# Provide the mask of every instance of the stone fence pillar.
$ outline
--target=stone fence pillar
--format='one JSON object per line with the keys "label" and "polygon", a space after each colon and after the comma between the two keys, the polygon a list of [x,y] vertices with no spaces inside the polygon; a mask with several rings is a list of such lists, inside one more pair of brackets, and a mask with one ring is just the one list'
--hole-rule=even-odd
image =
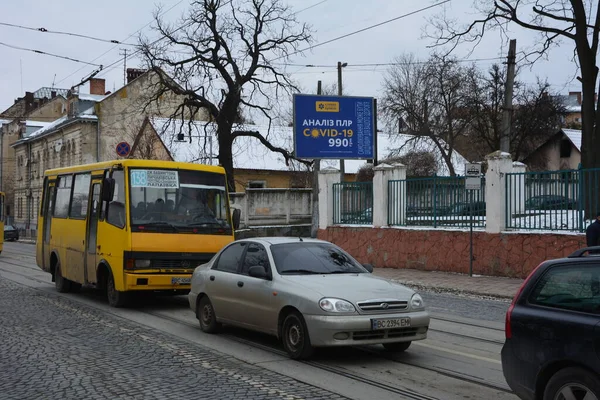
{"label": "stone fence pillar", "polygon": [[318,178],[319,192],[318,211],[319,209],[319,229],[325,229],[329,226],[333,226],[334,216],[334,198],[333,185],[336,183],[340,183],[340,171],[335,168],[320,169]]}
{"label": "stone fence pillar", "polygon": [[[405,185],[401,185],[400,182],[393,188],[395,194],[393,204],[390,204],[389,195],[389,181],[406,180],[406,166],[398,163],[393,165],[385,164],[380,164],[374,168],[373,189],[373,203],[372,207],[373,223],[374,227],[388,226],[388,214],[390,209],[396,210],[395,215],[398,215],[403,222],[406,214],[406,194]],[[395,189],[397,185],[398,190]]]}
{"label": "stone fence pillar", "polygon": [[499,233],[506,229],[506,174],[513,172],[513,162],[510,154],[498,151],[485,156],[488,162],[488,168],[486,174],[486,183],[485,187],[486,193],[486,232],[491,233]]}

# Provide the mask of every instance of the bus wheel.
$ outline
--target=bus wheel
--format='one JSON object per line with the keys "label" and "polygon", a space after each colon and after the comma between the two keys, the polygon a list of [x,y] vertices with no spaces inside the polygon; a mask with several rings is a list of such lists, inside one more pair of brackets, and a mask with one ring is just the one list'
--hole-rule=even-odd
{"label": "bus wheel", "polygon": [[113,275],[111,271],[109,271],[106,288],[108,302],[110,306],[118,308],[126,305],[127,301],[127,293],[116,290]]}
{"label": "bus wheel", "polygon": [[59,262],[57,262],[55,269],[55,286],[57,291],[61,293],[66,293],[70,291],[71,289],[71,282],[62,276],[61,268]]}

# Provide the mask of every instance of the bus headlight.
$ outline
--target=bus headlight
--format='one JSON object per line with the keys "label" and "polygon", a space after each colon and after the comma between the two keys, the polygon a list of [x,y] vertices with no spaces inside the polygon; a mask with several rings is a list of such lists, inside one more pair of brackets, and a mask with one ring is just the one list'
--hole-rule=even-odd
{"label": "bus headlight", "polygon": [[135,268],[149,268],[151,264],[151,261],[149,260],[135,260]]}

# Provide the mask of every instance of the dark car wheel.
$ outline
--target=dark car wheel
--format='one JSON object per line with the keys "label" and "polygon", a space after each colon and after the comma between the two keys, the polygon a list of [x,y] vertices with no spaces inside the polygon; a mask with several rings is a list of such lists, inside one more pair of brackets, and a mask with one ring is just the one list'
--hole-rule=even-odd
{"label": "dark car wheel", "polygon": [[383,346],[387,351],[399,353],[405,351],[410,347],[411,343],[410,341],[408,342],[402,342],[388,343],[384,343]]}
{"label": "dark car wheel", "polygon": [[200,325],[202,331],[206,333],[215,333],[219,331],[222,326],[217,322],[216,315],[214,308],[210,300],[207,296],[203,296],[200,300],[198,305],[196,309],[196,316],[199,321]]}
{"label": "dark car wheel", "polygon": [[297,312],[293,312],[288,315],[285,318],[282,325],[282,340],[284,348],[291,358],[297,360],[310,358],[309,357],[313,354],[314,350],[311,344],[309,334],[303,318],[301,314]]}
{"label": "dark car wheel", "polygon": [[550,380],[547,385],[544,392],[543,400],[569,400],[573,399],[580,400],[600,400],[600,379],[595,375],[581,368],[566,368],[556,373]]}
{"label": "dark car wheel", "polygon": [[55,284],[56,290],[60,293],[66,293],[70,291],[71,289],[71,282],[62,276],[62,273],[60,263],[57,263],[56,267],[55,268]]}
{"label": "dark car wheel", "polygon": [[108,302],[110,306],[117,308],[123,307],[127,304],[128,300],[128,293],[116,290],[114,279],[113,275],[111,271],[109,271],[106,288],[106,293]]}

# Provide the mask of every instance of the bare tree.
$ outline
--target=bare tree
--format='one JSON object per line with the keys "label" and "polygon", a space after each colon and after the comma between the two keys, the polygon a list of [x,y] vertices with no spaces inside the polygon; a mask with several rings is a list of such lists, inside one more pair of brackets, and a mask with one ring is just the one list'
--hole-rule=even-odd
{"label": "bare tree", "polygon": [[271,122],[273,107],[280,96],[287,95],[297,90],[289,76],[279,70],[275,60],[285,61],[289,55],[297,53],[302,45],[311,41],[311,33],[307,25],[299,23],[290,9],[280,0],[197,0],[191,2],[190,9],[177,24],[169,24],[162,20],[158,11],[155,16],[156,29],[164,40],[150,42],[146,39],[141,38],[141,49],[148,67],[158,73],[161,87],[156,90],[156,99],[168,92],[173,92],[183,98],[172,118],[192,119],[202,112],[206,112],[217,125],[217,138],[219,145],[219,160],[228,174],[228,186],[233,191],[234,185],[232,145],[235,139],[243,136],[255,138],[272,151],[281,153],[287,162],[296,158],[288,150],[270,144],[268,133],[252,131],[234,131],[233,127],[240,107],[254,111]]}
{"label": "bare tree", "polygon": [[391,67],[384,79],[384,96],[382,102],[382,110],[392,124],[399,124],[402,132],[416,136],[405,145],[414,145],[424,139],[431,141],[439,152],[451,175],[456,175],[453,163],[454,144],[458,137],[464,135],[469,125],[468,114],[463,111],[469,108],[470,94],[466,82],[473,73],[473,68],[461,66],[456,60],[435,55],[425,62],[420,62],[411,55],[404,55],[396,60],[395,66]]}
{"label": "bare tree", "polygon": [[[550,85],[546,82],[540,81],[534,86],[524,85],[515,81],[514,103],[510,134],[510,151],[514,159],[521,160],[557,132],[561,123],[561,118],[565,112],[565,108],[559,97],[550,92]],[[473,75],[469,86],[472,97],[470,110],[472,125],[462,144],[470,151],[463,150],[463,154],[474,154],[473,160],[482,160],[483,156],[499,149],[502,135],[502,121],[505,84],[505,76],[500,66],[495,64],[485,73],[478,72]],[[463,149],[462,145],[456,148]]]}
{"label": "bare tree", "polygon": [[580,70],[580,80],[582,88],[582,163],[584,168],[600,167],[600,155],[597,150],[600,146],[600,101],[595,98],[596,87],[598,80],[597,56],[600,39],[600,6],[597,1],[573,0],[473,0],[473,8],[481,17],[464,25],[448,19],[444,13],[431,20],[434,31],[429,34],[435,38],[435,45],[451,45],[450,52],[461,43],[471,43],[477,45],[486,32],[499,29],[506,37],[509,25],[516,25],[540,34],[537,46],[526,53],[524,58],[533,63],[541,57],[547,55],[549,49],[560,41],[567,41],[573,46],[574,54],[573,58],[578,63]]}

